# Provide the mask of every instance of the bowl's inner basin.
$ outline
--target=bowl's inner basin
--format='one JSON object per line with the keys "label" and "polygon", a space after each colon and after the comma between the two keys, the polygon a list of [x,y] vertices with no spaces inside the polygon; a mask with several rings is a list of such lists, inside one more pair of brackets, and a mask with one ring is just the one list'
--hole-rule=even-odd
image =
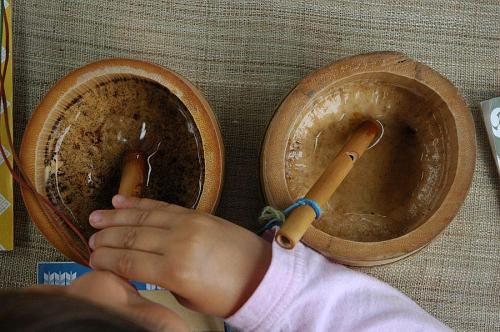
{"label": "bowl's inner basin", "polygon": [[195,207],[200,197],[204,180],[204,167],[203,150],[199,132],[190,114],[183,103],[165,87],[156,82],[136,76],[128,75],[110,75],[97,78],[78,87],[71,97],[60,103],[47,122],[49,133],[41,144],[43,151],[45,171],[44,182],[46,193],[52,202],[74,220],[87,237],[94,231],[88,223],[88,216],[94,209],[111,209],[111,198],[117,193],[121,176],[123,155],[128,151],[137,149],[142,151],[147,158],[143,197],[152,198],[190,207]]}
{"label": "bowl's inner basin", "polygon": [[291,134],[286,154],[285,174],[291,199],[303,197],[346,141],[354,129],[364,120],[369,118],[378,120],[383,124],[384,132],[380,142],[362,156],[324,208],[322,217],[313,224],[330,235],[350,240],[367,242],[382,241],[400,236],[423,224],[441,202],[448,171],[447,163],[448,131],[439,106],[411,90],[393,83],[367,79],[352,81],[331,87],[320,92],[309,102]]}

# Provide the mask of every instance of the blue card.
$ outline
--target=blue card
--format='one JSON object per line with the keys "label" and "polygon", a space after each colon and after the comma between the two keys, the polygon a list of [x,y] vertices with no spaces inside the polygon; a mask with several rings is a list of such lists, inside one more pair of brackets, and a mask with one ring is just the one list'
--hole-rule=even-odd
{"label": "blue card", "polygon": [[[73,262],[39,262],[37,268],[37,284],[44,285],[69,285],[77,278],[87,273],[92,271],[90,268]],[[132,281],[132,283],[139,291],[162,290],[164,289],[160,287],[152,284]]]}

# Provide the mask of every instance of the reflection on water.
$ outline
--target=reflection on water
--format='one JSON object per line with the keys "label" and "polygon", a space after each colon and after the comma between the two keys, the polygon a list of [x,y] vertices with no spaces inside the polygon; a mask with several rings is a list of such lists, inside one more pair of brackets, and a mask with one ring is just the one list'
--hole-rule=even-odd
{"label": "reflection on water", "polygon": [[76,98],[66,105],[52,127],[45,152],[46,186],[48,196],[55,204],[72,216],[82,230],[89,236],[93,230],[87,223],[88,216],[94,209],[111,208],[111,197],[117,192],[121,175],[122,159],[126,151],[138,149],[144,152],[147,157],[147,172],[143,196],[162,200],[190,207],[195,207],[201,194],[204,177],[203,150],[199,133],[190,115],[180,100],[165,88],[155,82],[130,76],[118,79],[108,79],[89,87]]}

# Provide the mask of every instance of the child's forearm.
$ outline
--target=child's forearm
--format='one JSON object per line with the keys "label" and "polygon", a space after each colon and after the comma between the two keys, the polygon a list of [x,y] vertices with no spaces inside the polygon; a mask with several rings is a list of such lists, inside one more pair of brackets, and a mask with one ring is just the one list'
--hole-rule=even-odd
{"label": "child's forearm", "polygon": [[273,243],[273,255],[271,265],[262,282],[252,296],[227,322],[243,331],[361,331],[365,330],[380,331],[449,331],[447,327],[426,312],[406,296],[388,285],[364,274],[350,270],[340,265],[333,263],[304,245],[300,244],[292,251],[285,250]]}

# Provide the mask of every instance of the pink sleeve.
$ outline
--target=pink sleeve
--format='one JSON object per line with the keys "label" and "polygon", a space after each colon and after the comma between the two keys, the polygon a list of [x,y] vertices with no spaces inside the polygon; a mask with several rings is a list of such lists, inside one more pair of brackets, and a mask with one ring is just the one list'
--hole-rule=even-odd
{"label": "pink sleeve", "polygon": [[410,299],[392,287],[374,278],[332,262],[301,243],[292,251],[282,249],[273,241],[273,251],[272,262],[263,280],[249,300],[226,322],[242,331],[392,331],[450,331],[447,327],[426,312]]}

